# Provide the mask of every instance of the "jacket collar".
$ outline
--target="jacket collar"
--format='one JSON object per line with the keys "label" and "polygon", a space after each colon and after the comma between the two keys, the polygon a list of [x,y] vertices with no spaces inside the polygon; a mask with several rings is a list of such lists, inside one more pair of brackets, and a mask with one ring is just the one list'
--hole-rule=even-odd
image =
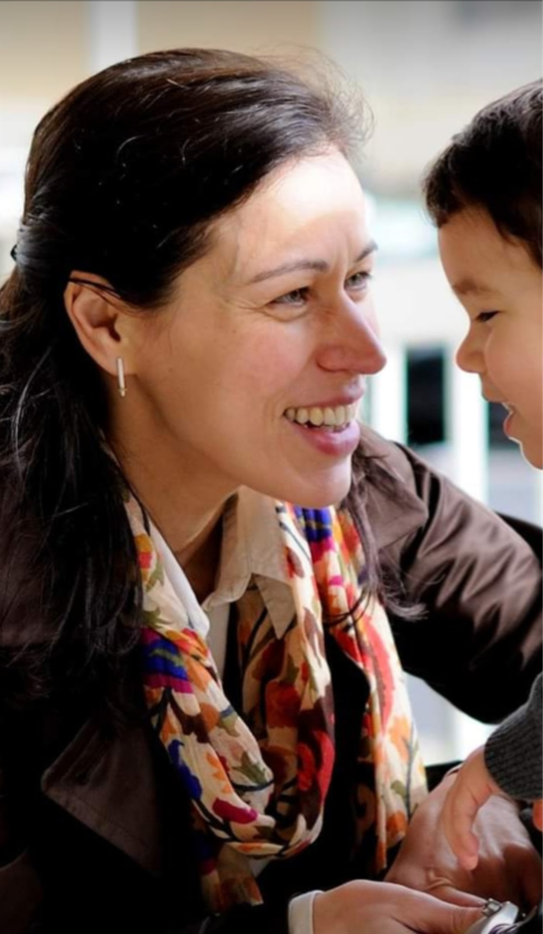
{"label": "jacket collar", "polygon": [[90,829],[124,852],[144,869],[157,877],[163,867],[161,813],[155,763],[151,745],[153,737],[144,724],[127,727],[108,740],[92,716],[83,726],[69,745],[42,776],[41,785],[44,794]]}

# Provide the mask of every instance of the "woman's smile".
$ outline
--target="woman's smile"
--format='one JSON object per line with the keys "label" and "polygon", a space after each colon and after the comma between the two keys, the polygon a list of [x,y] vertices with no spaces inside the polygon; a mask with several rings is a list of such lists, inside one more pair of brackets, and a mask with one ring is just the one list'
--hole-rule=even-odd
{"label": "woman's smile", "polygon": [[314,405],[295,408],[288,408],[285,413],[287,419],[291,422],[311,428],[316,428],[325,430],[330,429],[336,432],[342,430],[355,418],[357,409],[357,402],[345,405],[328,406],[318,406]]}

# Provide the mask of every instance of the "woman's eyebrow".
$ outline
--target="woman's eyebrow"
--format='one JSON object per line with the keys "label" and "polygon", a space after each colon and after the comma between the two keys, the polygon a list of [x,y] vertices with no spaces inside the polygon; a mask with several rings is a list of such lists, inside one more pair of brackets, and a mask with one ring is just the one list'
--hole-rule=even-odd
{"label": "woman's eyebrow", "polygon": [[[328,263],[324,260],[316,259],[313,260],[307,259],[282,264],[269,270],[262,271],[251,279],[248,284],[254,284],[271,278],[276,277],[300,270],[314,270],[322,272],[326,272],[330,268]],[[378,249],[377,244],[372,240],[361,252],[355,259],[353,265],[357,264],[369,255]]]}

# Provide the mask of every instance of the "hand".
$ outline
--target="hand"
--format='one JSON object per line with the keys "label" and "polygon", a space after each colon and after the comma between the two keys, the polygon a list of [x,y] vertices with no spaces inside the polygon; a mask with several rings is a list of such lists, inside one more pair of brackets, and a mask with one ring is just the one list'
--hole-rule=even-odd
{"label": "hand", "polygon": [[439,819],[447,792],[455,780],[455,776],[448,776],[441,783],[416,810],[398,855],[386,878],[390,882],[402,884],[422,891],[429,892],[446,901],[467,906],[478,903],[475,895],[486,899],[491,897],[503,901],[510,900],[523,910],[529,910],[541,899],[542,881],[541,859],[529,840],[529,835],[519,819],[517,805],[502,796],[492,796],[478,812],[475,825],[479,838],[479,860],[475,870],[465,870],[457,861],[441,829]]}
{"label": "hand", "polygon": [[479,845],[477,836],[472,832],[472,827],[478,811],[491,795],[500,794],[501,790],[492,778],[486,766],[484,756],[484,747],[480,747],[469,755],[462,767],[456,773],[454,782],[446,797],[441,817],[442,828],[453,851],[464,869],[473,870],[477,866]]}
{"label": "hand", "polygon": [[451,905],[431,896],[410,890],[402,886],[379,882],[355,881],[316,896],[313,909],[313,934],[387,934],[461,934],[482,917],[481,912],[484,903],[480,900],[480,908],[467,908]]}

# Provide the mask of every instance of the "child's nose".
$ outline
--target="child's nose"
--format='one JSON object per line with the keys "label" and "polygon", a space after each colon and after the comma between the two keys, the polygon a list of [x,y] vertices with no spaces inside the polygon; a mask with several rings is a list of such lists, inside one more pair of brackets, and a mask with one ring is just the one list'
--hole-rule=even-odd
{"label": "child's nose", "polygon": [[460,345],[456,353],[456,361],[459,367],[466,372],[480,373],[483,367],[483,357],[471,330],[466,336]]}

